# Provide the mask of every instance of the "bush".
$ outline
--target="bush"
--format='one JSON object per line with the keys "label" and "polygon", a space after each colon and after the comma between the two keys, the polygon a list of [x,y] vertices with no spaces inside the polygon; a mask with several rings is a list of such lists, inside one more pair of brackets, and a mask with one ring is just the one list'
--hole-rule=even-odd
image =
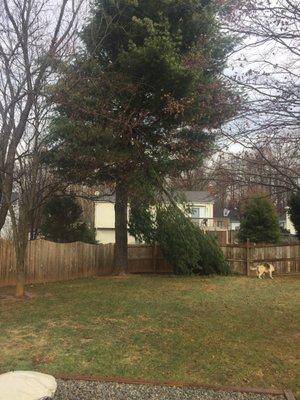
{"label": "bush", "polygon": [[241,223],[238,237],[239,237],[240,242],[245,243],[248,239],[254,243],[278,243],[280,239],[280,229],[277,214],[270,200],[261,196],[256,196],[250,200],[244,205],[242,215]]}
{"label": "bush", "polygon": [[82,209],[73,196],[53,196],[46,204],[43,211],[43,222],[40,231],[44,238],[53,242],[68,243],[78,241],[94,244],[96,243],[95,238],[95,233],[94,229],[89,228],[86,223],[79,220],[82,214]]}

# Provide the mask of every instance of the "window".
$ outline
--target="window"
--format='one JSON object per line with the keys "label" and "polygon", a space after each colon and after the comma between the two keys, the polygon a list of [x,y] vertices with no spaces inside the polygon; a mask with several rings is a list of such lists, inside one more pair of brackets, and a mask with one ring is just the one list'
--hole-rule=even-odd
{"label": "window", "polygon": [[207,216],[206,207],[202,207],[204,206],[200,207],[199,206],[200,214],[200,218],[206,218]]}
{"label": "window", "polygon": [[191,217],[194,219],[200,218],[200,212],[199,208],[191,208]]}
{"label": "window", "polygon": [[206,207],[205,206],[201,206],[199,207],[195,207],[191,208],[191,215],[192,219],[196,219],[205,218],[207,217]]}

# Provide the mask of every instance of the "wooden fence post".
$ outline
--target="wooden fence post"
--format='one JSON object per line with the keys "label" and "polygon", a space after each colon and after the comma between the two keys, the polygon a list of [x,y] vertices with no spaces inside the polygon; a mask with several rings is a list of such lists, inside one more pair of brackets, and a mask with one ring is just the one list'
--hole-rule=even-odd
{"label": "wooden fence post", "polygon": [[250,274],[250,264],[251,260],[250,259],[250,246],[251,246],[249,238],[247,238],[246,247],[246,273],[249,278]]}

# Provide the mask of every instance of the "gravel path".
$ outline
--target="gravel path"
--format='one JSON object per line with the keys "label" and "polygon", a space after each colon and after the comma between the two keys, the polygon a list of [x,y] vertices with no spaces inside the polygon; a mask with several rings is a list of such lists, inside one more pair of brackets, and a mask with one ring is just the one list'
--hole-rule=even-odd
{"label": "gravel path", "polygon": [[275,396],[244,393],[233,393],[199,389],[178,388],[161,386],[141,385],[109,383],[78,381],[64,381],[58,380],[58,390],[53,400],[211,400],[285,400],[284,396]]}

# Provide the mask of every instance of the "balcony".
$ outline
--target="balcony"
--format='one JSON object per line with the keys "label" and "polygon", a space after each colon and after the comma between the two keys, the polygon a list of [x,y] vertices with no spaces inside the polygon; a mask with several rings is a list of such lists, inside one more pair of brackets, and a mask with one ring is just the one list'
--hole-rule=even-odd
{"label": "balcony", "polygon": [[228,218],[198,218],[192,217],[191,219],[193,223],[201,228],[201,229],[206,230],[229,230],[230,224],[230,222]]}

